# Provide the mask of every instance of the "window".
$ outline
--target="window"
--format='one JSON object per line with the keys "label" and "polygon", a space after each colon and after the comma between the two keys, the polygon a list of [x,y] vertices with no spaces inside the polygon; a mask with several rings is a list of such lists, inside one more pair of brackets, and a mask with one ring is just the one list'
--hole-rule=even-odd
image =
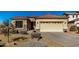
{"label": "window", "polygon": [[23,21],[16,21],[16,28],[22,28],[23,26]]}

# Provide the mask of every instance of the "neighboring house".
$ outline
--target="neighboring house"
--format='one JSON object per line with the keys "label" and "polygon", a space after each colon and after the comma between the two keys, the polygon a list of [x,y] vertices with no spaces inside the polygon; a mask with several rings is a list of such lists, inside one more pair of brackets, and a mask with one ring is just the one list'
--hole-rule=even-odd
{"label": "neighboring house", "polygon": [[68,21],[73,21],[75,19],[79,18],[79,13],[77,12],[65,12],[64,15],[66,15],[68,17]]}
{"label": "neighboring house", "polygon": [[79,12],[67,12],[63,14],[66,15],[68,18],[68,23],[72,25],[77,25],[79,22]]}
{"label": "neighboring house", "polygon": [[79,19],[78,21],[79,17],[79,12],[65,12],[64,15],[66,15],[68,18],[68,25],[69,31],[71,27],[75,27],[73,29],[77,30],[76,29],[77,26],[78,28],[79,24]]}
{"label": "neighboring house", "polygon": [[68,17],[61,15],[62,16],[58,15],[47,14],[40,16],[17,16],[13,17],[12,23],[13,23],[16,28],[16,29],[21,30],[34,30],[32,29],[39,30],[41,32],[63,32],[64,29],[68,30],[66,29],[68,29],[67,22],[68,24],[67,20],[68,22]]}

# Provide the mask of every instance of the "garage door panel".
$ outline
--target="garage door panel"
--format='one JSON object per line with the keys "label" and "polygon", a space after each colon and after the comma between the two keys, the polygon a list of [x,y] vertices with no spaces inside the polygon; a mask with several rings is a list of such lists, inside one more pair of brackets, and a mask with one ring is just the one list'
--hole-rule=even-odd
{"label": "garage door panel", "polygon": [[40,26],[40,31],[43,32],[63,32],[63,28],[62,23],[57,23],[59,24],[55,23],[41,23]]}

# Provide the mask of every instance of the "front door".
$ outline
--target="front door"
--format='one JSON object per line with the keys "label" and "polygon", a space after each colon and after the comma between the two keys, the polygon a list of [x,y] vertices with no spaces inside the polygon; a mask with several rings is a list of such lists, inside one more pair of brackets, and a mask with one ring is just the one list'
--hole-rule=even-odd
{"label": "front door", "polygon": [[35,22],[31,22],[31,30],[34,30],[35,24]]}
{"label": "front door", "polygon": [[34,30],[35,22],[33,22],[29,20],[27,22],[27,30]]}

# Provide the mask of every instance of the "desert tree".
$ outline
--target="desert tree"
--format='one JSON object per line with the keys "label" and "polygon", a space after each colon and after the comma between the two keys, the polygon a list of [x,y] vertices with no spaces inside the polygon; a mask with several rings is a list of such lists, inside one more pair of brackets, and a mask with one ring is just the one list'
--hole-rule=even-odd
{"label": "desert tree", "polygon": [[9,41],[9,37],[10,33],[9,35],[9,29],[10,19],[3,21],[3,25],[5,25],[5,28],[3,30],[3,34],[8,37],[8,43]]}

